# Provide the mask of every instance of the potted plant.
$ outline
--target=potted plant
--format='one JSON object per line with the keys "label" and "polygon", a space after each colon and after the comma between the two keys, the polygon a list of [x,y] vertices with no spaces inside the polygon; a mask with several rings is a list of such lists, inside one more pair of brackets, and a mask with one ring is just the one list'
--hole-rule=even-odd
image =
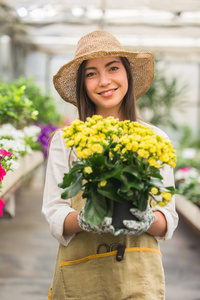
{"label": "potted plant", "polygon": [[[160,170],[164,164],[168,164],[172,167],[175,167],[176,159],[175,153],[169,140],[164,139],[149,128],[136,122],[125,121],[121,122],[117,119],[110,117],[103,119],[103,117],[95,115],[91,118],[87,118],[86,122],[78,120],[73,121],[71,125],[65,128],[63,136],[65,139],[66,146],[76,152],[77,160],[72,163],[72,167],[69,172],[64,175],[63,180],[58,186],[63,189],[61,196],[65,200],[76,195],[79,191],[83,190],[83,197],[87,199],[85,210],[85,218],[90,224],[94,226],[98,224],[103,220],[105,216],[113,216],[115,203],[126,203],[128,212],[130,206],[134,206],[142,210],[146,209],[150,195],[153,200],[154,204],[165,205],[171,198],[175,191],[174,187],[164,187]],[[155,196],[161,195],[162,200],[157,200]]]}

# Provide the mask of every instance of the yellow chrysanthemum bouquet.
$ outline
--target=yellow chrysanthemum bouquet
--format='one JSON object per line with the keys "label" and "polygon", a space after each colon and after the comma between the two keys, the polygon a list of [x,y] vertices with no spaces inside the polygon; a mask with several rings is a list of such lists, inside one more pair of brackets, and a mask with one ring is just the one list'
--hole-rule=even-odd
{"label": "yellow chrysanthemum bouquet", "polygon": [[[81,190],[83,191],[83,197],[87,199],[85,209],[85,219],[93,226],[98,224],[107,216],[113,216],[114,201],[121,203],[127,201],[131,201],[133,207],[137,207],[141,210],[145,210],[150,196],[155,204],[163,206],[167,204],[170,200],[175,191],[174,187],[164,187],[160,171],[166,163],[174,169],[176,162],[176,156],[170,141],[158,135],[151,129],[137,122],[123,121],[110,117],[103,119],[103,116],[95,115],[84,122],[79,120],[73,121],[69,127],[64,128],[63,136],[65,140],[66,147],[72,149],[76,153],[77,160],[72,163],[72,167],[68,173],[64,174],[63,181],[59,185],[63,190],[61,196],[64,200],[73,197]],[[161,200],[157,200],[155,196],[161,196]]]}

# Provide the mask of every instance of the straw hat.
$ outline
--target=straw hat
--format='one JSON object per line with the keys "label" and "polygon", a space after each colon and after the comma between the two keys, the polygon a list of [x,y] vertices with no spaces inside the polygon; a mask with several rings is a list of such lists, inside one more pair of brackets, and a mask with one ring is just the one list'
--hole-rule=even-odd
{"label": "straw hat", "polygon": [[116,56],[125,57],[129,60],[131,67],[133,79],[134,91],[135,98],[136,100],[145,93],[150,87],[154,78],[154,55],[150,52],[136,52],[126,51],[115,37],[110,33],[104,30],[96,30],[82,37],[79,41],[77,45],[77,49],[74,58],[66,64],[61,67],[57,73],[53,78],[55,88],[60,95],[65,101],[74,104],[76,107],[76,88],[77,72],[82,62],[89,59],[103,57],[112,57]]}

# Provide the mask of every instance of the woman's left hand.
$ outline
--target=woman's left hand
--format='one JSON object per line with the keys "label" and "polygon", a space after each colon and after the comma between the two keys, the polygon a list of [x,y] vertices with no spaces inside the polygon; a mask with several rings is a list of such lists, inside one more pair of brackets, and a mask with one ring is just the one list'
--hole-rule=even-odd
{"label": "woman's left hand", "polygon": [[144,211],[138,210],[140,209],[131,208],[130,211],[136,218],[137,216],[138,221],[132,220],[123,220],[123,223],[124,225],[128,230],[127,234],[132,235],[139,235],[147,231],[154,221],[155,216],[153,212],[148,205],[146,210]]}

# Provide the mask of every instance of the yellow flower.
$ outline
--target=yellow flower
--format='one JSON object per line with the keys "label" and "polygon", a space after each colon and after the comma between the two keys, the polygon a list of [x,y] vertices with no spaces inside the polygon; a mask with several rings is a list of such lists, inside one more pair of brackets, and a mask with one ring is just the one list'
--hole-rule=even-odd
{"label": "yellow flower", "polygon": [[77,126],[83,124],[84,124],[84,122],[78,119],[74,120],[71,124],[72,126],[76,125]]}
{"label": "yellow flower", "polygon": [[153,157],[150,157],[148,160],[148,161],[150,165],[151,166],[155,166],[157,162],[156,161]]}
{"label": "yellow flower", "polygon": [[164,207],[166,204],[163,202],[158,202],[158,205],[162,207]]}
{"label": "yellow flower", "polygon": [[138,149],[138,143],[135,141],[133,141],[132,144],[132,149],[130,149],[134,152],[136,152]]}
{"label": "yellow flower", "polygon": [[84,172],[87,174],[91,174],[93,171],[91,167],[89,166],[88,166],[84,168]]}
{"label": "yellow flower", "polygon": [[[111,145],[112,153],[120,151],[122,160],[127,159],[128,152],[132,151],[138,154],[137,158],[140,162],[143,158],[147,159],[149,164],[159,169],[163,167],[166,163],[173,168],[176,166],[176,156],[170,140],[164,138],[156,134],[151,127],[147,127],[137,122],[132,122],[129,120],[119,122],[119,120],[112,117],[104,118],[98,115],[96,115],[87,118],[85,122],[78,119],[72,122],[70,126],[66,126],[63,130],[63,138],[65,139],[66,147],[71,148],[75,148],[78,158],[86,158],[95,153],[104,153],[104,149]],[[113,149],[112,146],[116,142],[117,144]],[[110,156],[110,157],[112,161],[112,156]]]}
{"label": "yellow flower", "polygon": [[102,116],[98,115],[93,115],[92,119],[96,121],[102,120],[104,118]]}
{"label": "yellow flower", "polygon": [[119,145],[118,143],[114,149],[114,152],[117,152],[121,147],[120,143]]}
{"label": "yellow flower", "polygon": [[82,150],[80,156],[78,156],[78,153],[77,155],[78,157],[86,158],[92,154],[92,151],[91,150],[86,148],[85,150],[84,148],[83,152]]}
{"label": "yellow flower", "polygon": [[154,195],[158,194],[158,189],[154,187],[152,188],[151,189],[151,193]]}
{"label": "yellow flower", "polygon": [[161,194],[162,198],[166,200],[168,202],[172,201],[171,200],[172,194],[168,192],[164,192],[162,193]]}
{"label": "yellow flower", "polygon": [[149,149],[149,150],[151,153],[155,153],[156,151],[156,146],[155,145],[151,145]]}
{"label": "yellow flower", "polygon": [[102,187],[106,186],[107,182],[106,180],[102,180],[102,181],[98,183],[98,187]]}
{"label": "yellow flower", "polygon": [[113,140],[116,141],[118,140],[118,136],[115,134],[113,134],[112,137]]}
{"label": "yellow flower", "polygon": [[106,135],[104,133],[100,133],[99,136],[100,139],[106,139]]}
{"label": "yellow flower", "polygon": [[103,152],[103,148],[102,145],[98,144],[94,144],[90,146],[92,147],[90,148],[92,153],[102,153]]}
{"label": "yellow flower", "polygon": [[141,140],[141,136],[138,134],[136,134],[134,138],[136,140],[134,141],[140,142]]}
{"label": "yellow flower", "polygon": [[175,168],[176,164],[177,163],[170,163],[168,164],[172,167],[170,168]]}
{"label": "yellow flower", "polygon": [[74,145],[74,141],[72,140],[66,140],[65,143],[66,147],[68,148],[73,146]]}
{"label": "yellow flower", "polygon": [[122,149],[122,154],[125,154],[127,151],[127,149],[125,148]]}
{"label": "yellow flower", "polygon": [[153,166],[156,168],[160,169],[161,165],[158,163],[157,163]]}
{"label": "yellow flower", "polygon": [[149,152],[143,149],[139,149],[137,152],[140,157],[147,158],[149,157]]}
{"label": "yellow flower", "polygon": [[127,143],[125,147],[126,147],[127,150],[131,150],[132,149],[132,145],[129,141],[129,143]]}

